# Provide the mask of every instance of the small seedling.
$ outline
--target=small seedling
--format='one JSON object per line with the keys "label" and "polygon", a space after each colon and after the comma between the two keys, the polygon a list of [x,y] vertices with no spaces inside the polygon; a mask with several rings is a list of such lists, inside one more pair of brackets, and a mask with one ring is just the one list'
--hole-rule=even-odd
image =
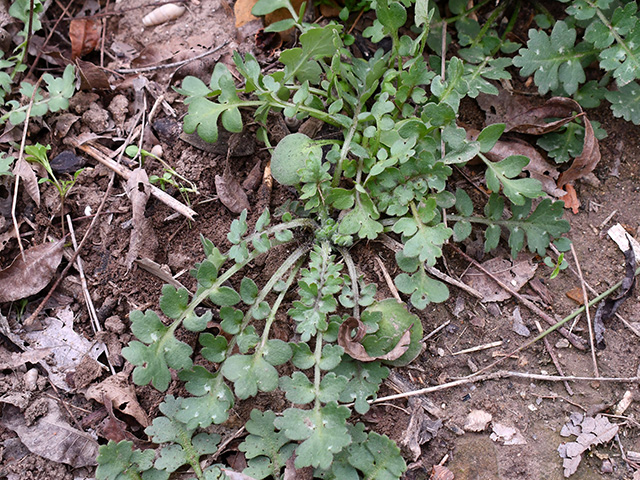
{"label": "small seedling", "polygon": [[70,179],[60,179],[56,177],[51,167],[48,157],[47,152],[51,149],[50,145],[44,146],[38,143],[35,145],[29,145],[25,147],[26,159],[28,161],[40,164],[45,170],[48,176],[40,179],[38,183],[50,183],[55,187],[59,194],[61,202],[60,212],[61,218],[61,227],[64,236],[64,222],[63,218],[64,212],[64,203],[70,192],[77,181],[79,176],[84,169],[80,169],[75,172]]}
{"label": "small seedling", "polygon": [[[199,194],[197,187],[193,182],[180,174],[164,160],[160,157],[134,145],[130,145],[124,150],[127,155],[135,159],[139,154],[144,164],[144,160],[149,157],[159,161],[163,166],[164,171],[162,176],[152,175],[148,178],[151,184],[159,184],[164,191],[167,186],[172,186],[182,194],[189,204],[187,194],[191,193],[195,194]],[[177,182],[176,178],[181,180]]]}

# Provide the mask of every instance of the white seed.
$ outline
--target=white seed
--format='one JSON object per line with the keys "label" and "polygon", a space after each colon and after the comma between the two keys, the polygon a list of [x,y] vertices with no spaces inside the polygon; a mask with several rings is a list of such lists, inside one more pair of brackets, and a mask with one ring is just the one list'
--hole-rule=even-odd
{"label": "white seed", "polygon": [[142,18],[142,24],[146,27],[158,25],[178,18],[187,10],[184,6],[175,4],[166,4],[157,8]]}

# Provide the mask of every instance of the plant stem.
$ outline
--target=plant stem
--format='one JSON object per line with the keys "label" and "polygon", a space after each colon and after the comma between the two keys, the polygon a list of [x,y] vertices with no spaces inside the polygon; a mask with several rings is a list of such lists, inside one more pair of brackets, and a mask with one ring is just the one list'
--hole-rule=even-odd
{"label": "plant stem", "polygon": [[[289,256],[285,262],[287,264],[283,274],[291,267],[292,267],[289,277],[285,283],[285,287],[280,293],[272,305],[269,315],[266,320],[265,326],[263,332],[260,346],[256,350],[256,352],[261,352],[265,345],[268,338],[269,331],[281,304],[291,285],[302,263],[303,255],[310,249],[308,248],[299,247],[293,254]],[[280,268],[285,267],[284,263]],[[255,303],[259,303],[257,299]]]}
{"label": "plant stem", "polygon": [[357,105],[353,115],[353,122],[346,136],[340,153],[340,157],[337,162],[332,181],[331,186],[335,188],[339,185],[340,180],[342,176],[343,164],[344,161],[347,157],[350,150],[350,145],[357,130],[358,126],[358,117],[362,108],[362,104],[360,101]]}
{"label": "plant stem", "polygon": [[[487,371],[500,363],[516,354],[545,337],[549,334],[558,329],[583,312],[587,306],[590,307],[596,304],[618,289],[622,285],[622,281],[620,281],[607,290],[593,299],[586,305],[584,305],[574,311],[569,315],[538,335],[538,336],[519,347],[504,357],[497,360],[491,364],[483,368],[471,375],[472,377],[477,376]],[[640,273],[640,268],[638,268],[633,276],[638,276]]]}

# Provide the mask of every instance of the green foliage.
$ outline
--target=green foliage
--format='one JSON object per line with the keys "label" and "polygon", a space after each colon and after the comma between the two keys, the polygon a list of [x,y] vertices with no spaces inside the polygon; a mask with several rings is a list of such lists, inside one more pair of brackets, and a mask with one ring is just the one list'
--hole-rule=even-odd
{"label": "green foliage", "polygon": [[38,143],[35,145],[29,145],[25,146],[26,160],[39,164],[46,170],[48,177],[41,178],[40,183],[47,182],[53,184],[58,192],[62,201],[66,198],[76,182],[83,169],[76,171],[70,179],[59,179],[55,176],[50,164],[47,152],[52,148],[48,145],[44,146]]}
{"label": "green foliage", "polygon": [[[280,53],[281,69],[265,75],[255,57],[234,53],[233,62],[243,81],[241,89],[224,63],[217,64],[208,83],[186,76],[178,90],[188,107],[183,128],[213,143],[219,138],[219,128],[239,133],[247,118],[241,111],[253,112],[260,139],[272,150],[272,176],[280,183],[298,191],[298,199],[279,209],[280,222],[273,225],[268,210],[252,226],[246,211],[233,221],[227,236],[230,247],[225,253],[203,238],[204,259],[194,266],[195,294],[166,285],[159,302],[161,315],[151,310],[130,313],[135,339],[122,353],[135,366],[133,381],[167,390],[176,370],[188,397],[167,396],[161,408],[162,415],[146,431],[160,447],[152,465],[127,459],[117,463],[120,470],[152,475],[167,475],[186,464],[193,468],[198,479],[217,478],[221,469],[198,470],[201,457],[210,453],[219,440],[201,430],[226,421],[235,402],[278,390],[290,404],[284,412],[253,410],[246,426],[248,433],[240,447],[249,462],[245,474],[255,478],[281,478],[286,461],[294,455],[296,468],[313,467],[315,478],[398,479],[407,467],[396,445],[388,438],[348,422],[354,412],[366,414],[389,370],[381,361],[361,362],[349,356],[349,348],[339,341],[343,322],[353,316],[369,328],[361,344],[375,356],[385,355],[409,329],[409,351],[394,364],[405,364],[420,354],[421,320],[408,312],[399,324],[385,323],[374,285],[365,284],[347,247],[391,235],[397,240],[395,285],[413,310],[447,300],[449,288],[429,273],[442,257],[447,243],[464,241],[476,229],[484,234],[486,251],[496,248],[504,232],[513,257],[525,248],[544,257],[548,246],[570,230],[563,218],[563,204],[545,197],[540,181],[527,177],[528,158],[517,155],[493,162],[486,157],[506,129],[502,124],[488,126],[472,142],[456,121],[463,98],[498,93],[491,80],[509,79],[508,67],[515,65],[523,75],[531,75],[542,93],[573,94],[586,108],[606,99],[612,103],[615,114],[635,119],[640,90],[635,80],[634,50],[604,52],[631,43],[636,27],[634,8],[603,1],[577,0],[570,5],[567,19],[552,24],[545,15],[536,19],[541,30],[531,30],[525,47],[506,40],[517,19],[515,12],[504,29],[496,29],[507,2],[499,2],[483,25],[471,18],[466,0],[448,2],[460,51],[447,59],[438,56],[441,40],[439,12],[426,0],[381,0],[356,4],[375,9],[376,19],[364,32],[374,43],[389,37],[390,51],[377,50],[369,59],[353,58],[342,26],[331,22],[323,26],[305,24],[288,0],[258,1],[252,12],[261,16],[284,6],[293,17],[270,28],[273,32],[294,26],[300,33],[297,45]],[[272,147],[266,122],[271,112],[299,121],[314,117],[342,134],[334,140],[314,140],[300,133],[289,134]],[[451,187],[454,168],[476,157],[481,158],[490,195],[485,205],[476,205],[464,189]],[[578,155],[584,129],[578,120],[539,141],[560,163]],[[256,258],[285,243],[288,254],[269,279],[257,283],[248,267]],[[584,68],[596,58],[620,87],[604,93],[606,81],[585,83]],[[272,335],[275,318],[292,320],[297,340],[288,343]],[[178,328],[193,332],[191,344],[177,340]],[[219,319],[219,332],[205,331],[212,318]],[[357,5],[349,1],[344,17]],[[411,22],[412,36],[402,34]],[[206,313],[195,314],[207,302]]]}
{"label": "green foliage", "polygon": [[[527,46],[519,50],[519,55],[513,59],[513,64],[520,69],[521,76],[534,74],[534,81],[541,93],[551,92],[562,95],[571,95],[585,107],[597,106],[588,100],[584,103],[578,87],[587,80],[583,69],[595,60],[606,75],[600,85],[592,89],[592,95],[607,99],[615,116],[640,124],[638,105],[639,91],[636,81],[640,76],[640,24],[638,16],[638,6],[636,2],[621,2],[609,0],[559,0],[568,4],[566,11],[568,18],[554,23],[549,35],[543,30],[530,29]],[[615,79],[615,87],[609,89],[605,88],[609,78]]]}

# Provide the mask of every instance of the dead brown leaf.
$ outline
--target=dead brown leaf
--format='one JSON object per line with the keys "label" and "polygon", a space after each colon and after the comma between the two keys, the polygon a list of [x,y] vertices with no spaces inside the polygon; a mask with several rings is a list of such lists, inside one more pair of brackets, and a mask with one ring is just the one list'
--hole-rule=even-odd
{"label": "dead brown leaf", "polygon": [[29,163],[23,158],[19,158],[15,164],[12,173],[16,176],[20,177],[24,183],[28,194],[36,204],[36,206],[40,207],[40,194],[37,176]]}
{"label": "dead brown leaf", "polygon": [[18,255],[11,265],[0,272],[0,303],[19,300],[39,292],[51,281],[62,258],[64,239],[58,241],[35,246],[25,250],[24,255]]}
{"label": "dead brown leaf", "polygon": [[232,173],[227,159],[225,169],[222,176],[218,175],[215,176],[215,185],[219,200],[232,212],[236,214],[240,214],[244,210],[250,207],[247,195],[240,184]]}
{"label": "dead brown leaf", "polygon": [[134,261],[142,253],[143,249],[154,250],[157,246],[157,239],[151,223],[145,216],[146,204],[151,194],[151,187],[145,170],[141,168],[135,168],[127,182],[126,190],[132,204],[133,227],[130,238],[129,250],[126,257],[126,263],[127,269],[130,269]]}
{"label": "dead brown leaf", "polygon": [[121,372],[106,379],[101,383],[93,385],[87,389],[85,395],[88,399],[92,399],[107,406],[106,399],[116,408],[123,413],[131,416],[137,420],[143,427],[147,427],[149,423],[148,417],[138,402],[133,386],[127,381],[128,376]]}
{"label": "dead brown leaf", "polygon": [[72,47],[72,60],[82,57],[93,51],[97,46],[101,37],[101,26],[100,22],[86,18],[79,18],[71,20],[69,27],[69,35]]}
{"label": "dead brown leaf", "polygon": [[[513,264],[511,260],[500,258],[494,258],[482,263],[483,267],[504,283],[511,286],[514,291],[519,291],[533,276],[538,266],[531,261],[531,255],[525,256],[521,254]],[[482,302],[497,302],[506,300],[512,296],[488,276],[474,267],[471,267],[463,277],[463,281],[482,293],[483,297]]]}
{"label": "dead brown leaf", "polygon": [[237,0],[234,5],[235,23],[236,28],[239,28],[248,23],[254,20],[257,20],[257,18],[251,14],[252,7],[257,3],[257,0]]}
{"label": "dead brown leaf", "polygon": [[[486,124],[505,123],[505,132],[516,132],[534,135],[539,135],[556,130],[579,116],[585,124],[585,135],[582,154],[573,161],[569,168],[559,176],[557,185],[560,189],[565,185],[585,176],[594,170],[601,158],[598,141],[594,133],[592,125],[580,105],[575,100],[563,97],[554,97],[546,101],[543,105],[536,107],[531,107],[527,99],[522,96],[515,96],[503,91],[497,96],[480,95],[477,102],[486,113]],[[558,118],[558,120],[547,122],[548,118]]]}
{"label": "dead brown leaf", "polygon": [[80,79],[80,89],[85,91],[100,90],[110,90],[111,85],[107,76],[103,70],[93,63],[77,59],[76,62]]}
{"label": "dead brown leaf", "polygon": [[[545,102],[542,106],[531,108],[523,112],[516,115],[511,115],[506,118],[506,127],[505,131],[510,131],[534,135],[540,135],[554,131],[565,125],[571,121],[579,117],[583,117],[584,113],[580,105],[574,100],[563,97],[553,97]],[[547,118],[558,118],[558,120],[547,122]]]}
{"label": "dead brown leaf", "polygon": [[[360,342],[364,337],[366,333],[366,327],[362,322],[354,317],[350,317],[340,325],[338,336],[338,344],[343,347],[346,353],[354,359],[364,362],[370,362],[378,359],[392,361],[401,357],[408,349],[410,345],[410,328],[405,331],[396,345],[390,352],[382,356],[375,357],[368,354],[363,346]],[[356,334],[352,338],[352,331],[356,328]]]}
{"label": "dead brown leaf", "polygon": [[258,160],[247,176],[242,185],[243,189],[247,191],[252,191],[256,189],[260,184],[262,177],[261,162]]}
{"label": "dead brown leaf", "polygon": [[601,155],[599,147],[599,143],[594,133],[591,123],[585,115],[583,119],[585,127],[585,134],[582,154],[574,160],[568,170],[564,171],[560,176],[558,180],[558,186],[561,187],[574,182],[576,179],[584,177],[593,171],[601,159]]}
{"label": "dead brown leaf", "polygon": [[165,61],[172,58],[174,53],[179,47],[171,45],[171,46],[164,44],[149,44],[131,61],[131,68],[138,68],[156,65],[160,64]]}
{"label": "dead brown leaf", "polygon": [[564,202],[564,207],[572,210],[573,214],[578,214],[581,203],[577,196],[577,193],[574,188],[573,185],[568,183],[568,184],[564,185],[564,189],[567,193],[562,199]]}
{"label": "dead brown leaf", "polygon": [[88,434],[72,427],[65,419],[65,415],[61,410],[56,401],[46,398],[47,413],[31,425],[27,425],[25,417],[18,408],[11,405],[5,405],[0,422],[3,426],[17,433],[21,441],[31,452],[58,463],[64,463],[76,468],[95,465],[98,452],[98,443]]}

